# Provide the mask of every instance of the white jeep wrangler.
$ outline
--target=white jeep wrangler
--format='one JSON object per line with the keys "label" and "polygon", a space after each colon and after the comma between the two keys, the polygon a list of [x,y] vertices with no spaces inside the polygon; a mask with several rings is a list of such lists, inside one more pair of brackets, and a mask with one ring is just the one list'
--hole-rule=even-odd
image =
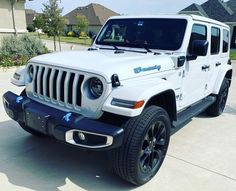
{"label": "white jeep wrangler", "polygon": [[217,21],[198,16],[176,15],[172,16],[152,16],[134,17],[122,16],[109,19],[94,40],[93,45],[86,51],[79,51],[62,52],[39,56],[30,60],[25,68],[17,71],[12,79],[12,83],[19,86],[25,86],[25,90],[19,96],[9,92],[5,93],[3,97],[4,106],[8,115],[19,123],[22,128],[33,135],[42,136],[48,135],[70,144],[87,149],[111,149],[114,171],[122,178],[136,185],[141,185],[149,181],[157,172],[161,166],[166,154],[170,137],[170,129],[179,125],[183,125],[186,121],[205,110],[210,116],[217,116],[221,114],[225,107],[232,76],[232,67],[229,59],[230,33],[228,26]]}

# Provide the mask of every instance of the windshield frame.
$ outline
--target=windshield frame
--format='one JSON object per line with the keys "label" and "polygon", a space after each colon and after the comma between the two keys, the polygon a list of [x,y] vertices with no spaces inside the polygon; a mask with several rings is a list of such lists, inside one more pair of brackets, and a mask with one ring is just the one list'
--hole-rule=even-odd
{"label": "windshield frame", "polygon": [[[188,19],[184,18],[167,18],[161,18],[163,17],[157,18],[147,18],[143,17],[145,18],[113,18],[108,20],[102,28],[97,36],[97,37],[95,40],[94,45],[99,46],[104,46],[108,47],[110,46],[114,47],[114,46],[118,47],[122,47],[123,50],[126,50],[123,48],[132,49],[144,49],[145,47],[151,50],[155,50],[164,51],[173,52],[177,51],[181,49],[184,43],[185,35],[186,37],[186,32],[188,28]],[[137,20],[135,21],[142,20],[140,21],[151,20],[171,20],[176,21],[180,20],[185,22],[181,24],[185,25],[183,26],[185,27],[183,31],[180,31],[182,36],[180,43],[178,44],[178,48],[172,49],[164,49],[148,47],[149,46],[144,43],[138,44],[130,44],[115,42],[107,42],[109,43],[100,42],[99,38],[101,38],[104,34],[105,33],[107,28],[113,21],[121,22],[124,20],[131,20],[131,22]],[[112,23],[115,24],[115,23],[116,22]]]}

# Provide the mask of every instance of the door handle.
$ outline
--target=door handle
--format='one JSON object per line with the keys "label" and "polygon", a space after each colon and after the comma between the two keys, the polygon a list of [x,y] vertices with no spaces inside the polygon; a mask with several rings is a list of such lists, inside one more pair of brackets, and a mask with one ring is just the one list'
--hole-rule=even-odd
{"label": "door handle", "polygon": [[218,62],[216,63],[216,67],[220,66],[221,64],[222,63]]}
{"label": "door handle", "polygon": [[202,70],[205,70],[210,68],[210,65],[204,65],[203,67],[202,65]]}

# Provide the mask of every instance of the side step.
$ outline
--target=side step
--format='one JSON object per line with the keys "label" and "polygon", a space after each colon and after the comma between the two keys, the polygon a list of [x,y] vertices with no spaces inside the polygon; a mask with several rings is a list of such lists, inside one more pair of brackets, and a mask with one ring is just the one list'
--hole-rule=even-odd
{"label": "side step", "polygon": [[174,122],[173,123],[173,128],[177,128],[182,125],[187,123],[192,118],[196,116],[205,110],[212,104],[216,101],[216,98],[212,96],[208,96],[208,97],[197,103],[191,106],[178,114],[178,120]]}

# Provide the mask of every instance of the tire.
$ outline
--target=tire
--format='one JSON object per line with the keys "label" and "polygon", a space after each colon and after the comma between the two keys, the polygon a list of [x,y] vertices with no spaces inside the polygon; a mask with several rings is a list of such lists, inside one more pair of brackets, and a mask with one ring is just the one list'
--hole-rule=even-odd
{"label": "tire", "polygon": [[[19,124],[22,128],[22,129],[31,134],[38,137],[46,137],[46,135],[35,130],[27,126],[22,123],[19,123]],[[26,93],[25,89],[21,92],[20,96],[27,96]]]}
{"label": "tire", "polygon": [[207,114],[211,116],[216,117],[222,114],[225,108],[227,100],[229,88],[229,81],[226,77],[223,81],[218,95],[216,95],[216,101],[206,110]]}
{"label": "tire", "polygon": [[151,106],[146,108],[140,116],[131,119],[126,122],[123,126],[125,130],[124,140],[122,146],[112,151],[112,163],[115,173],[123,179],[133,184],[138,185],[142,185],[146,183],[153,178],[161,166],[165,158],[169,143],[170,137],[170,131],[171,125],[169,117],[166,111],[159,107],[155,106]]}

